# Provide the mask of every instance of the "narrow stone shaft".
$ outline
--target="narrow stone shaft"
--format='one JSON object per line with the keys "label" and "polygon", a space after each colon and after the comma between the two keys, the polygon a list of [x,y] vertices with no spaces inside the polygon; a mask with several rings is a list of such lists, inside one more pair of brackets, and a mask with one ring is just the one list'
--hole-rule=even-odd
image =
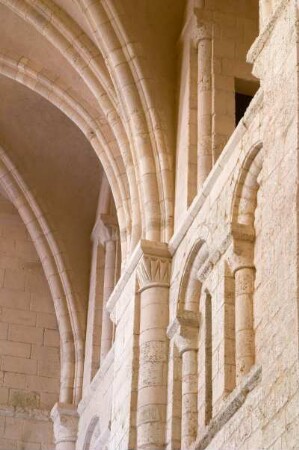
{"label": "narrow stone shaft", "polygon": [[182,378],[182,449],[185,450],[189,449],[191,444],[195,441],[197,434],[197,399],[198,385],[197,362],[197,350],[191,349],[185,351],[182,355],[182,371],[183,369]]}
{"label": "narrow stone shaft", "polygon": [[208,33],[205,38],[199,39],[197,48],[198,54],[198,143],[197,147],[198,161],[197,165],[198,183],[198,189],[200,189],[209,173],[212,167],[212,41]]}
{"label": "narrow stone shaft", "polygon": [[238,384],[243,376],[244,375],[249,372],[254,363],[254,341],[253,318],[253,298],[254,286],[255,272],[254,268],[240,268],[235,273],[236,292],[235,307],[235,319],[236,341],[236,380]]}
{"label": "narrow stone shaft", "polygon": [[107,302],[114,288],[115,282],[115,274],[116,252],[116,241],[112,239],[105,242],[105,259],[104,278],[103,301],[102,328],[101,340],[100,361],[102,362],[105,357],[111,348],[113,335],[113,325],[106,307]]}

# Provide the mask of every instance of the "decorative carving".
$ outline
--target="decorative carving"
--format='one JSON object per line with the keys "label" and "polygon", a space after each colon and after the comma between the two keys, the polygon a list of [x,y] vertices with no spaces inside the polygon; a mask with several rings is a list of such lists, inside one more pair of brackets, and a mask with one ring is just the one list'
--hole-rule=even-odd
{"label": "decorative carving", "polygon": [[54,433],[56,444],[62,442],[76,442],[77,438],[78,426],[79,416],[75,405],[60,403],[56,403],[53,408],[51,412],[51,417],[54,424]]}
{"label": "decorative carving", "polygon": [[104,214],[100,214],[93,229],[92,234],[92,240],[103,245],[104,246],[107,241],[115,241],[119,239],[119,235],[116,217]]}
{"label": "decorative carving", "polygon": [[140,288],[140,292],[150,287],[156,286],[165,287],[169,287],[170,279],[170,258],[158,257],[144,254],[141,258],[138,265],[137,272],[137,276]]}

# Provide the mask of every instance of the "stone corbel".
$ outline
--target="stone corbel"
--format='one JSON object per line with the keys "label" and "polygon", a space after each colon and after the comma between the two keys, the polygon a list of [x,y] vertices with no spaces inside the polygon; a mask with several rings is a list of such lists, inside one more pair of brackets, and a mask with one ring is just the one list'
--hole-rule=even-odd
{"label": "stone corbel", "polygon": [[54,433],[56,445],[57,447],[59,444],[59,449],[64,448],[63,443],[65,443],[67,449],[71,448],[67,444],[73,443],[75,448],[77,438],[79,417],[76,406],[72,404],[56,403],[53,408],[51,412],[51,416],[54,426]]}
{"label": "stone corbel", "polygon": [[173,322],[168,326],[167,334],[169,339],[174,339],[175,344],[180,354],[181,355],[187,351],[193,350],[196,351],[198,350],[198,341],[199,319],[199,315],[191,311],[183,311],[181,315],[175,318]]}

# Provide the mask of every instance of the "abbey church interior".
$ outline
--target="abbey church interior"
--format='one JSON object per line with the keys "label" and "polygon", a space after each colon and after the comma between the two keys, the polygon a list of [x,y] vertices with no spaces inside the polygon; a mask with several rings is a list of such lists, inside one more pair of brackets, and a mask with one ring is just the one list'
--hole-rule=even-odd
{"label": "abbey church interior", "polygon": [[0,0],[0,450],[299,450],[299,8],[297,0]]}

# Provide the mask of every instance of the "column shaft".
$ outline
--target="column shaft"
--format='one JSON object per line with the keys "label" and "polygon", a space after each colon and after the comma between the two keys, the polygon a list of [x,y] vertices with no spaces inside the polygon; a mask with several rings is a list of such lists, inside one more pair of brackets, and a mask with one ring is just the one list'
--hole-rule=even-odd
{"label": "column shaft", "polygon": [[114,288],[115,282],[115,274],[116,252],[116,244],[115,240],[109,240],[105,242],[105,259],[104,278],[103,301],[102,328],[101,340],[100,361],[102,362],[105,357],[109,351],[111,347],[112,343],[113,331],[113,325],[106,307],[107,302]]}
{"label": "column shaft", "polygon": [[197,359],[197,350],[191,349],[186,351],[182,355],[182,423],[181,427],[182,433],[181,440],[182,438],[182,449],[185,450],[189,449],[191,444],[195,441],[197,434],[197,404],[198,382]]}
{"label": "column shaft", "polygon": [[138,434],[137,445],[138,449],[164,449],[166,417],[167,387],[167,365],[168,345],[166,333],[166,328],[168,324],[168,287],[153,286],[147,288],[141,292],[140,297],[141,305],[140,328],[140,359],[138,393],[137,424]]}
{"label": "column shaft", "polygon": [[236,379],[238,384],[243,375],[249,372],[254,363],[254,341],[253,318],[253,300],[254,286],[255,272],[254,268],[240,268],[235,273],[236,292],[235,305],[235,320],[236,342]]}
{"label": "column shaft", "polygon": [[208,35],[206,38],[199,40],[198,45],[198,144],[197,148],[198,160],[197,164],[198,184],[198,189],[200,189],[209,173],[212,167],[212,40]]}

